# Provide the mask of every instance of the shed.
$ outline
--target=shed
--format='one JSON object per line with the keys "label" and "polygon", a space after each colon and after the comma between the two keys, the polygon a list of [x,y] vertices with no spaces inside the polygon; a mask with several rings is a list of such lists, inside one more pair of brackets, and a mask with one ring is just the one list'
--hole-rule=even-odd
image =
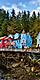
{"label": "shed", "polygon": [[40,32],[39,32],[36,39],[37,39],[37,48],[39,46],[40,48]]}

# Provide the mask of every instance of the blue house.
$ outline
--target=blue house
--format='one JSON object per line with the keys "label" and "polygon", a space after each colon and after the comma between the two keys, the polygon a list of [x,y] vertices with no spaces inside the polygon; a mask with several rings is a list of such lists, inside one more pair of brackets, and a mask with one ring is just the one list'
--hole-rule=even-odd
{"label": "blue house", "polygon": [[32,38],[28,32],[27,35],[26,39],[27,38],[26,40],[26,44],[27,48],[30,48],[32,45]]}
{"label": "blue house", "polygon": [[23,31],[21,35],[21,46],[23,42],[24,44],[24,46],[28,48],[30,48],[32,45],[32,38],[29,33],[28,31],[27,35],[23,29]]}
{"label": "blue house", "polygon": [[[15,48],[21,49],[22,48],[27,48],[25,47],[30,48],[32,45],[32,38],[29,33],[26,34],[24,30],[23,30],[21,34],[17,33],[14,35],[14,38]],[[19,40],[19,38],[20,38],[20,39]]]}

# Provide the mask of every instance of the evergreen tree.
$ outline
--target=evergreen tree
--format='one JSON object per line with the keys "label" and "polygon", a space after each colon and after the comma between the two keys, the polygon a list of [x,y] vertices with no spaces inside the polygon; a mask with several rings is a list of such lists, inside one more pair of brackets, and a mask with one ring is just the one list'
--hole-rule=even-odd
{"label": "evergreen tree", "polygon": [[17,19],[21,18],[21,13],[20,10],[17,16]]}
{"label": "evergreen tree", "polygon": [[38,11],[38,20],[40,17],[40,13]]}
{"label": "evergreen tree", "polygon": [[7,20],[9,20],[9,13],[8,10],[6,16]]}
{"label": "evergreen tree", "polygon": [[22,16],[22,25],[24,30],[27,30],[27,15],[25,10]]}
{"label": "evergreen tree", "polygon": [[27,11],[27,16],[29,20],[30,14],[30,13],[31,12]]}
{"label": "evergreen tree", "polygon": [[11,14],[13,15],[11,16],[15,18],[15,10],[13,8]]}
{"label": "evergreen tree", "polygon": [[33,21],[35,21],[36,18],[36,14],[34,10],[32,16]]}

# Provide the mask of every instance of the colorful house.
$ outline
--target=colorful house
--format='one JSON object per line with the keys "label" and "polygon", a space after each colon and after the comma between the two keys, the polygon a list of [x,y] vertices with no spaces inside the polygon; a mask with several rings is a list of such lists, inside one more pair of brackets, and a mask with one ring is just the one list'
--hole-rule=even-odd
{"label": "colorful house", "polygon": [[[1,47],[6,48],[8,47],[12,48],[10,47],[17,49],[15,48],[19,49],[26,48],[30,48],[32,45],[32,38],[29,33],[26,34],[24,30],[23,30],[21,34],[17,33],[15,35],[11,35],[11,34],[7,36],[9,37],[5,36],[0,38],[1,42],[0,40],[0,48],[3,48]],[[37,43],[37,45],[38,45],[38,44]]]}
{"label": "colorful house", "polygon": [[19,38],[20,34],[18,33],[17,32],[14,36],[14,38],[15,48],[19,48]]}
{"label": "colorful house", "polygon": [[28,47],[29,49],[32,45],[32,38],[29,33],[27,33],[26,42],[27,49]]}
{"label": "colorful house", "polygon": [[27,38],[25,31],[23,30],[21,34],[21,38],[20,42],[21,48],[26,46],[26,36]]}

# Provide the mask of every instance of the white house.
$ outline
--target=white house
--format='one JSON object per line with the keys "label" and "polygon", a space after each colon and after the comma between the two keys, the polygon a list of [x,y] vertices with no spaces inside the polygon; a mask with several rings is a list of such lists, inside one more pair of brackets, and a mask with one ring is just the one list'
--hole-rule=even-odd
{"label": "white house", "polygon": [[37,36],[37,48],[39,46],[40,48],[40,31]]}

